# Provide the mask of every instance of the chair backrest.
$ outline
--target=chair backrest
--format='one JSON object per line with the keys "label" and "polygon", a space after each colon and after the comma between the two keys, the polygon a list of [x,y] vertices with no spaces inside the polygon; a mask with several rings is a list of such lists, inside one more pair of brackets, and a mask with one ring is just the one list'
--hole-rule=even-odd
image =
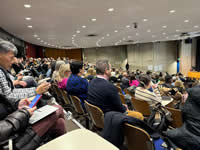
{"label": "chair backrest", "polygon": [[142,129],[126,123],[124,129],[124,134],[126,141],[128,149],[129,150],[154,150],[153,142],[152,141],[149,134],[145,131]]}
{"label": "chair backrest", "polygon": [[118,90],[118,92],[122,94],[122,90],[120,86],[116,86]]}
{"label": "chair backrest", "polygon": [[102,110],[98,107],[94,105],[90,104],[86,101],[85,100],[85,105],[86,109],[90,116],[94,125],[97,127],[102,129],[104,126],[104,114]]}
{"label": "chair backrest", "polygon": [[57,96],[59,97],[62,96],[61,92],[57,85],[56,84],[52,84],[53,87]]}
{"label": "chair backrest", "polygon": [[170,104],[165,105],[165,107],[174,108],[174,100],[169,103]]}
{"label": "chair backrest", "polygon": [[182,116],[181,110],[176,109],[172,108],[166,107],[168,111],[170,111],[171,112],[173,121],[172,122],[172,127],[177,128],[181,127],[183,125]]}
{"label": "chair backrest", "polygon": [[122,104],[126,104],[124,94],[123,96],[120,92],[119,94]]}
{"label": "chair backrest", "polygon": [[65,104],[71,104],[71,100],[70,102],[67,92],[63,90],[61,90],[62,94]]}
{"label": "chair backrest", "polygon": [[142,100],[135,99],[135,97],[132,97],[132,100],[133,106],[135,109],[137,111],[141,113],[145,116],[149,116],[151,114],[150,110],[149,105],[146,101]]}
{"label": "chair backrest", "polygon": [[76,113],[80,114],[84,114],[85,113],[82,107],[81,102],[79,98],[75,96],[71,96],[72,98],[72,105],[73,105],[76,112]]}
{"label": "chair backrest", "polygon": [[134,94],[127,90],[127,88],[124,89],[125,94],[127,94],[131,96],[134,96]]}

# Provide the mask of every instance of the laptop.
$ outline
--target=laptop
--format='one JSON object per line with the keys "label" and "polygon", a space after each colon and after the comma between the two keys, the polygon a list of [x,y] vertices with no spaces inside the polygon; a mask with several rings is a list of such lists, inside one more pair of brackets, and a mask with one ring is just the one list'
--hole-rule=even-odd
{"label": "laptop", "polygon": [[53,106],[47,105],[44,106],[40,108],[35,111],[34,112],[32,116],[30,117],[29,122],[30,124],[34,124],[39,121],[53,113],[57,110],[58,110],[58,108]]}

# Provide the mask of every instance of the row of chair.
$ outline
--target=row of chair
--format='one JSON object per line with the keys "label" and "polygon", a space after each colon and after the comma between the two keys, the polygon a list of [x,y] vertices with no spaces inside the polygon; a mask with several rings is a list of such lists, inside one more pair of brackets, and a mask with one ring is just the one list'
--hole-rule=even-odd
{"label": "row of chair", "polygon": [[[129,90],[125,89],[124,92],[127,94],[131,95],[132,99],[131,100],[135,110],[141,113],[145,116],[150,116],[151,112],[149,106],[149,104],[145,101],[139,100],[135,98],[133,94],[128,91]],[[174,128],[176,128],[181,127],[183,123],[182,120],[182,114],[180,110],[176,109],[173,108],[174,105],[174,101],[171,102],[165,106],[166,109],[171,112],[173,121],[172,122],[171,126]],[[119,93],[122,104],[126,104],[125,98],[123,94],[122,93],[122,89],[118,86],[116,86],[118,90],[118,94]]]}
{"label": "row of chair", "polygon": [[[53,84],[52,87],[56,94],[57,98],[56,98],[63,107],[70,110],[70,111],[75,113],[75,115],[79,116],[84,118],[86,122],[86,128],[89,128],[89,122],[91,119],[92,125],[92,129],[103,129],[104,123],[104,114],[101,109],[91,104],[89,104],[86,100],[84,104],[86,109],[86,112],[84,111],[79,98],[75,96],[69,95],[68,94],[65,90],[59,89],[56,84]],[[69,107],[66,107],[67,106]]]}
{"label": "row of chair", "polygon": [[[74,111],[80,116],[84,116],[86,120],[87,119],[89,118],[92,122],[92,129],[103,129],[104,125],[104,115],[102,111],[99,107],[93,105],[85,101],[85,107],[87,112],[84,111],[81,105],[81,102],[79,98],[75,96],[72,96],[68,95],[66,91],[60,89],[55,85],[53,85],[53,89],[56,93],[58,99],[63,100],[65,105],[69,106],[66,108],[73,107]],[[152,139],[151,139],[149,134],[145,131],[144,130],[129,124],[125,124],[124,131],[124,133],[128,150],[133,150],[131,149],[138,150],[153,150],[153,144]],[[147,103],[142,103],[145,101],[136,100],[133,96],[132,100],[135,110],[140,112],[144,114],[145,115],[150,115],[149,106]],[[122,103],[125,103],[125,100],[124,95],[120,94],[120,98],[122,99]],[[177,119],[177,115],[172,114],[172,117],[174,120],[178,120]],[[173,127],[177,126],[181,126],[180,125],[175,123]],[[173,116],[175,116],[176,118],[173,118]],[[64,103],[63,102],[59,102],[62,103]]]}

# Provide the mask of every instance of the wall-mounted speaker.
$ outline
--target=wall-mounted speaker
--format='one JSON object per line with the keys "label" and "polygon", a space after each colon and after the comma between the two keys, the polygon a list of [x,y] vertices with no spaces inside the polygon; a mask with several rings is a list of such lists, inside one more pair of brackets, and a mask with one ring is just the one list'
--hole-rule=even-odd
{"label": "wall-mounted speaker", "polygon": [[191,44],[192,43],[192,39],[191,38],[187,38],[186,40],[185,38],[185,44]]}

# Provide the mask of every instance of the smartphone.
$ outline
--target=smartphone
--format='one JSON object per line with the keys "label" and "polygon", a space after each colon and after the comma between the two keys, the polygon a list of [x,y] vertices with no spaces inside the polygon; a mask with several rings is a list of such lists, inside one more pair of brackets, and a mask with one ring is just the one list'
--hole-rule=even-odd
{"label": "smartphone", "polygon": [[48,79],[47,81],[46,79],[46,82],[51,83],[53,83],[53,80],[52,79]]}
{"label": "smartphone", "polygon": [[171,94],[171,95],[175,95],[176,93],[177,92],[173,89],[169,91]]}
{"label": "smartphone", "polygon": [[35,105],[36,107],[36,105],[39,101],[41,99],[42,95],[38,95],[40,94],[36,95],[36,97],[34,98],[29,106],[31,108],[33,108]]}

